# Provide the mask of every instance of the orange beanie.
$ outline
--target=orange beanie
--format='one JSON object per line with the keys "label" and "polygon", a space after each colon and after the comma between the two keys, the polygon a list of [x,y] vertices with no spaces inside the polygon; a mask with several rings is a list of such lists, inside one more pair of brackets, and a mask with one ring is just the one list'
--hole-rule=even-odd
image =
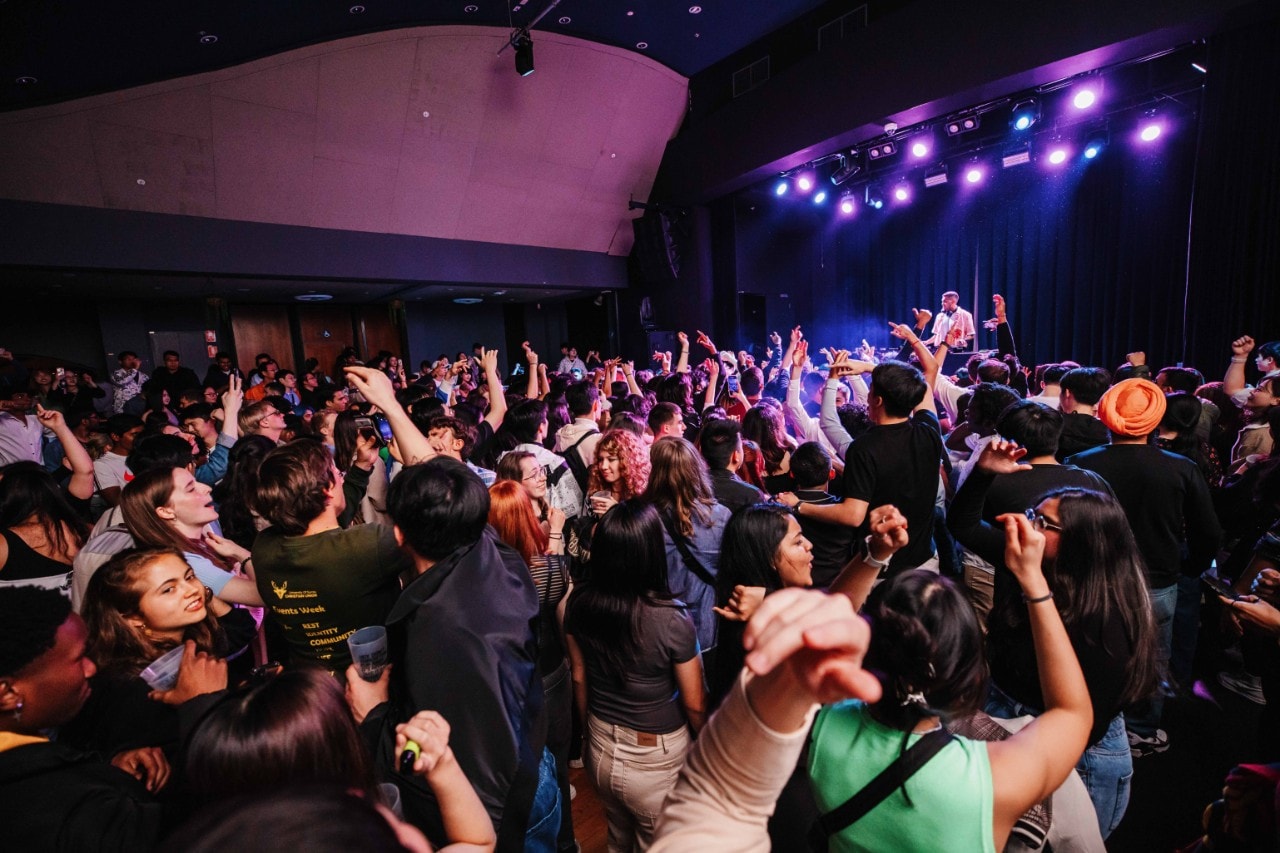
{"label": "orange beanie", "polygon": [[1156,431],[1166,411],[1166,398],[1160,387],[1147,379],[1131,378],[1112,386],[1100,399],[1096,408],[1098,418],[1114,433],[1127,436],[1144,436]]}

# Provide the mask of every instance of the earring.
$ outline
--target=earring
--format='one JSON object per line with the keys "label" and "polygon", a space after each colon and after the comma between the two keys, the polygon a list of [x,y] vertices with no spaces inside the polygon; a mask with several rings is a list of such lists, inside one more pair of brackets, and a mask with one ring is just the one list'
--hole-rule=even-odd
{"label": "earring", "polygon": [[20,722],[22,719],[22,714],[25,703],[23,697],[17,697],[16,704],[13,710],[14,720]]}

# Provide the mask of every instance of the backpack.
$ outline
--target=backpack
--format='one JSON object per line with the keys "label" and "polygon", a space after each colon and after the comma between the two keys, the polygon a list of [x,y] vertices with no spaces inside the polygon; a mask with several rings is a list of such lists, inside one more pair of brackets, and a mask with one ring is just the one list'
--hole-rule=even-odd
{"label": "backpack", "polygon": [[589,479],[589,469],[582,456],[579,448],[582,443],[593,435],[599,435],[598,430],[590,430],[562,454],[580,488],[581,493],[586,496]]}

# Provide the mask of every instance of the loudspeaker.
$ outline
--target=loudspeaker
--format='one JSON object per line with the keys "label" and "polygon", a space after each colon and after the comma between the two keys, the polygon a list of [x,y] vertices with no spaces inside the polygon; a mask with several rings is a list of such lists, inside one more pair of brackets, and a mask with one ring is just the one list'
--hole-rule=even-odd
{"label": "loudspeaker", "polygon": [[685,226],[677,215],[648,210],[643,216],[632,221],[635,241],[633,250],[642,276],[646,281],[656,283],[676,281],[680,276],[682,247],[687,237]]}

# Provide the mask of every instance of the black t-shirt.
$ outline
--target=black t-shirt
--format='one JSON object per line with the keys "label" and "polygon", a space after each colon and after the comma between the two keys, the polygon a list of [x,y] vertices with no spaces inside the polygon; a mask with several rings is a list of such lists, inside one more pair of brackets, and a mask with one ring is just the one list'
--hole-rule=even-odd
{"label": "black t-shirt", "polygon": [[1103,423],[1092,415],[1077,413],[1064,413],[1064,423],[1059,442],[1059,447],[1056,457],[1060,463],[1068,457],[1091,448],[1107,444],[1109,440],[1109,432]]}
{"label": "black t-shirt", "polygon": [[926,410],[901,423],[875,426],[852,443],[846,453],[844,479],[845,499],[865,500],[869,509],[888,504],[897,507],[907,519],[910,543],[895,554],[890,563],[894,573],[919,566],[930,559],[934,552],[933,529],[940,474],[942,443],[939,423],[935,413]]}
{"label": "black t-shirt", "polygon": [[[812,580],[815,588],[827,588],[834,580],[840,571],[853,555],[858,532],[849,526],[820,520],[812,516],[797,515],[803,535],[813,544]],[[823,491],[811,490],[796,490],[795,494],[802,502],[822,505],[839,503],[840,499]]]}

